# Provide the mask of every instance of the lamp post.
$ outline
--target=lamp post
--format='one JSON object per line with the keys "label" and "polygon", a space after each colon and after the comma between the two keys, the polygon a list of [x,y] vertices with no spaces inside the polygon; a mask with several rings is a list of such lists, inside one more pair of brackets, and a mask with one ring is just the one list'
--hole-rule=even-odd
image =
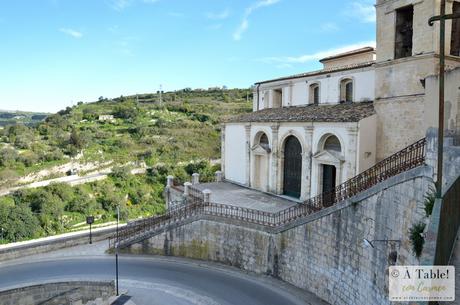
{"label": "lamp post", "polygon": [[117,216],[116,235],[116,240],[115,249],[116,267],[116,295],[119,296],[119,292],[118,267],[118,258],[119,240],[119,206],[117,206]]}
{"label": "lamp post", "polygon": [[446,14],[446,0],[441,0],[440,9],[440,15],[429,18],[428,25],[433,26],[435,21],[439,21],[440,23],[439,62],[439,105],[438,128],[438,146],[437,169],[436,194],[438,199],[442,197],[442,189],[443,167],[443,152],[444,122],[445,80],[445,30],[446,20],[460,18],[460,14]]}
{"label": "lamp post", "polygon": [[89,238],[89,244],[92,244],[92,225],[94,222],[94,216],[87,216],[86,221],[86,223],[90,225]]}

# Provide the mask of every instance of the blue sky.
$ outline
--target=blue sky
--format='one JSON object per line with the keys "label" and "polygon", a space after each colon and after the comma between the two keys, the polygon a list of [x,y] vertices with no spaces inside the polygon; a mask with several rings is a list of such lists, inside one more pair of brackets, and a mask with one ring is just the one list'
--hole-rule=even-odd
{"label": "blue sky", "polygon": [[372,0],[330,0],[324,1],[302,0],[59,0],[0,0],[0,33],[2,40],[0,51],[0,109],[42,111],[56,111],[79,101],[90,102],[101,96],[109,97],[157,91],[161,83],[165,91],[188,87],[207,88],[213,86],[248,87],[257,81],[321,68],[318,59],[331,54],[375,43],[375,13]]}

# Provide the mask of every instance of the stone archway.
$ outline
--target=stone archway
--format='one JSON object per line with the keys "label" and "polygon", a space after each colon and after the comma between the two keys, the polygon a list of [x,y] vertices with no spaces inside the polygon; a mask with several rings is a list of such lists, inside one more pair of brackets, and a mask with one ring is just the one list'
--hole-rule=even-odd
{"label": "stone archway", "polygon": [[299,198],[301,193],[301,184],[302,162],[302,148],[301,144],[297,138],[291,135],[292,136],[287,137],[284,143],[284,157],[283,180],[283,194],[292,197]]}

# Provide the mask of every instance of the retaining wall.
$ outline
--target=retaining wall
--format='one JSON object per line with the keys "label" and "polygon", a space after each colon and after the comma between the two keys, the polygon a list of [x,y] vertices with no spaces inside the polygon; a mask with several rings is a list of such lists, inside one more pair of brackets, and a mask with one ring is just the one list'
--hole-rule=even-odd
{"label": "retaining wall", "polygon": [[[419,264],[418,259],[413,255],[408,231],[415,223],[428,221],[424,209],[424,195],[432,183],[432,171],[430,167],[420,167],[391,178],[380,184],[346,201],[284,227],[275,230],[253,225],[249,226],[235,221],[209,217],[178,227],[122,250],[129,253],[171,255],[215,261],[258,273],[268,274],[312,292],[324,300],[332,304],[367,305],[390,304],[387,295],[388,286],[387,269],[390,263],[389,253],[396,250],[398,255],[397,264],[404,265]],[[401,240],[401,243],[375,243],[375,248],[368,248],[363,245],[364,238],[372,241],[386,239]]]}

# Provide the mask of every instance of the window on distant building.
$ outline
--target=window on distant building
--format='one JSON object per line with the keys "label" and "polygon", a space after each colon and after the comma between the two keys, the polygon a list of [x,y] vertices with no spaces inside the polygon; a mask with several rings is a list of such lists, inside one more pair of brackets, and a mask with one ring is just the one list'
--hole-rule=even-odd
{"label": "window on distant building", "polygon": [[413,6],[409,6],[396,10],[396,21],[395,44],[395,59],[412,56],[413,34],[413,17],[414,11]]}
{"label": "window on distant building", "polygon": [[340,101],[343,102],[353,102],[353,80],[348,78],[342,80],[340,86]]}
{"label": "window on distant building", "polygon": [[310,85],[310,90],[309,97],[310,103],[317,105],[319,104],[320,96],[320,87],[318,83],[317,83]]}
{"label": "window on distant building", "polygon": [[[460,56],[460,19],[452,19],[451,45],[451,50],[450,54],[454,56]],[[453,14],[460,14],[460,2],[454,2],[453,5]]]}
{"label": "window on distant building", "polygon": [[282,107],[283,103],[283,90],[281,89],[277,89],[273,90],[273,102],[272,107],[274,108],[278,108]]}

